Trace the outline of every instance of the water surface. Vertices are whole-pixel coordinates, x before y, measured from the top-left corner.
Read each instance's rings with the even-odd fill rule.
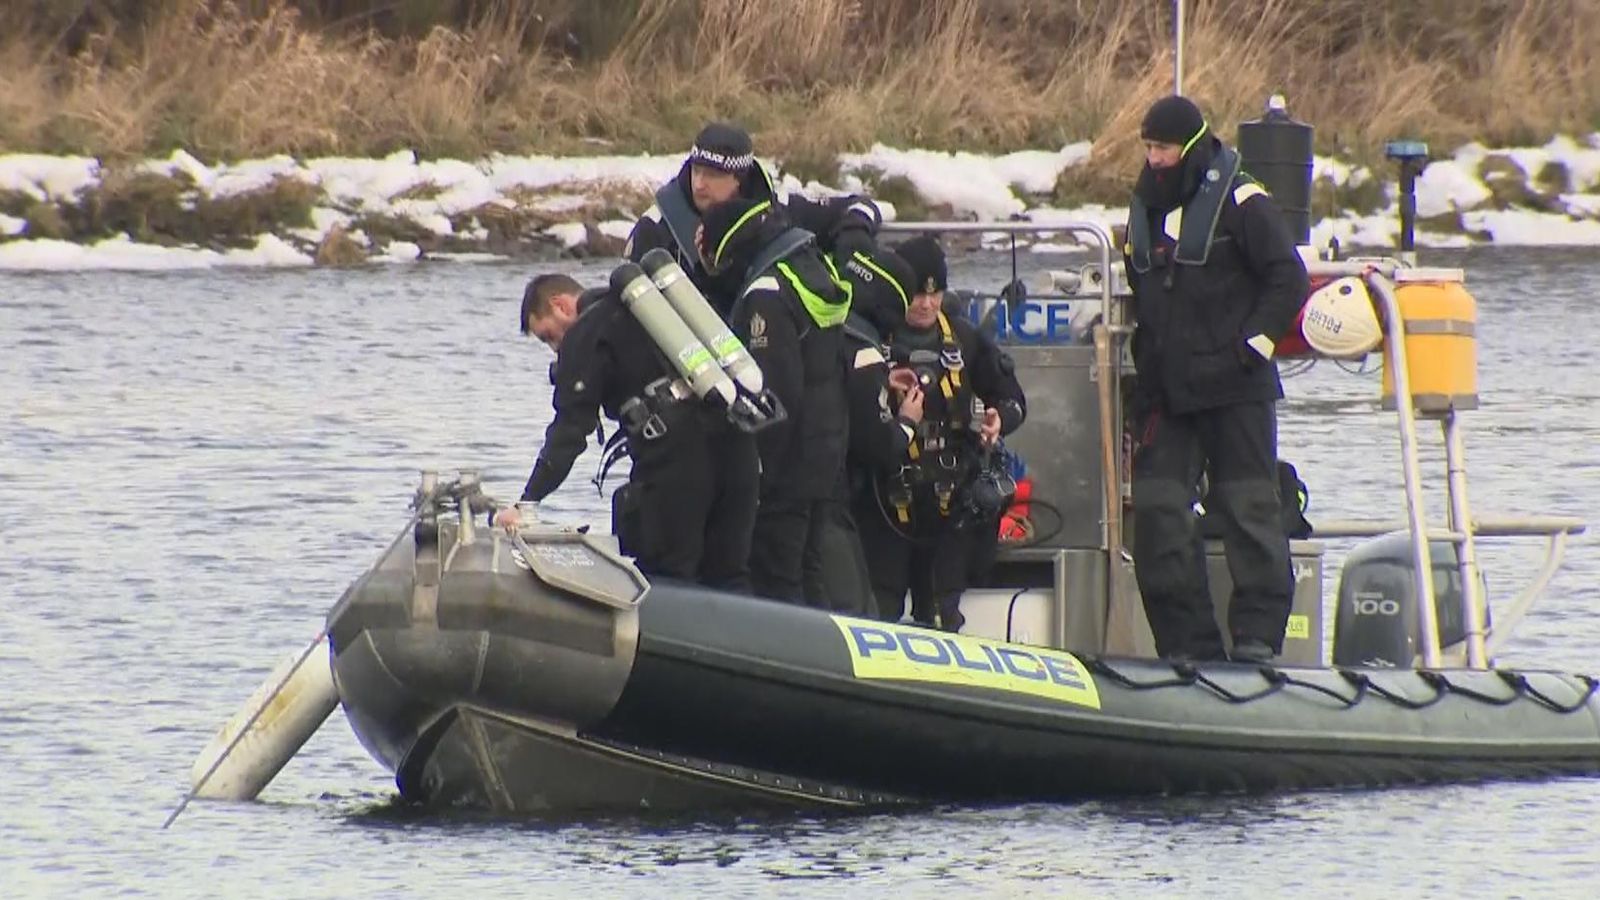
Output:
[[[455,892],[533,896],[626,895],[947,894],[1151,897],[1592,896],[1600,873],[1591,824],[1600,820],[1600,780],[920,811],[898,815],[540,822],[423,815],[395,806],[392,778],[365,755],[338,712],[254,804],[195,803],[167,832],[158,827],[186,790],[192,758],[277,662],[314,637],[329,606],[401,526],[417,469],[479,466],[493,494],[517,494],[548,419],[547,351],[515,333],[524,266],[439,264],[353,271],[0,275],[0,759],[0,896],[419,896]],[[1600,509],[1600,392],[1590,359],[1600,336],[1600,263],[1590,251],[1493,250],[1430,260],[1468,266],[1479,302],[1484,408],[1467,418],[1474,508],[1481,513],[1541,512],[1588,516]],[[1324,363],[1289,381],[1282,442],[1312,489],[1311,520],[1401,515],[1394,420],[1374,412],[1378,381]],[[1507,663],[1595,671],[1600,638],[1600,551],[1580,540],[1547,597],[1502,656]],[[591,451],[545,508],[562,519],[598,518],[606,506],[587,482],[598,455]],[[1486,551],[1492,596],[1508,598],[1537,562],[1536,545]],[[958,285],[995,287],[1007,279],[1002,256],[967,256],[953,266]],[[1424,466],[1442,478],[1441,452],[1429,434]]]

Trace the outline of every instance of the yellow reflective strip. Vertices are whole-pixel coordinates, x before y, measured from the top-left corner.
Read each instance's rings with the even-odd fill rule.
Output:
[[[1234,201],[1236,205],[1241,205],[1252,197],[1260,195],[1267,195],[1267,191],[1259,185],[1254,183],[1245,183],[1236,188],[1233,193]]]
[[[946,349],[957,344],[949,321],[941,309],[938,315],[938,320],[943,341]],[[946,369],[944,381],[951,382],[943,385],[945,395],[947,399],[953,399],[950,383],[958,390],[961,384],[960,372]]]
[[[1183,148],[1182,155],[1186,156],[1189,151],[1208,130],[1208,124],[1203,122],[1200,128],[1185,144]]]

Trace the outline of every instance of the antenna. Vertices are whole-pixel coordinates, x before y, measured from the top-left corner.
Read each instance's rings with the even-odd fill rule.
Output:
[[[1175,17],[1174,34],[1174,83],[1173,94],[1183,95],[1183,87],[1184,33],[1185,28],[1184,11],[1185,4],[1183,0],[1174,0]]]

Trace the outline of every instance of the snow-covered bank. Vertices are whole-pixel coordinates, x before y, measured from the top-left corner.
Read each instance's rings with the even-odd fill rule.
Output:
[[[86,157],[0,156],[0,269],[171,269],[219,266],[301,266],[441,258],[462,260],[614,254],[656,187],[677,172],[682,156],[494,157],[477,162],[420,159],[406,151],[381,159],[293,159],[285,156],[212,166],[180,150],[167,159],[114,168]],[[1580,139],[1559,138],[1541,147],[1493,149],[1474,144],[1429,165],[1418,184],[1419,244],[1456,247],[1481,242],[1521,245],[1600,245],[1600,132]],[[980,221],[1020,218],[1036,221],[1089,220],[1117,226],[1126,215],[1122,207],[1061,202],[1056,187],[1064,171],[1087,162],[1090,145],[1081,142],[1056,152],[1030,151],[994,156],[875,147],[866,153],[840,155],[838,184],[804,183],[790,174],[781,175],[785,189],[816,195],[853,191],[910,197],[931,214]],[[1315,164],[1313,243],[1375,248],[1393,246],[1398,229],[1393,175],[1320,157]]]

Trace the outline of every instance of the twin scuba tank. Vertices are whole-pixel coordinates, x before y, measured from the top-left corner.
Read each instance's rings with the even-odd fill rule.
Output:
[[[625,417],[642,419],[641,435],[648,439],[661,436],[660,417],[636,404],[685,400],[690,396],[723,409],[732,424],[752,433],[786,418],[781,404],[765,385],[762,371],[739,340],[668,251],[656,249],[645,254],[640,264],[625,262],[612,272],[609,283],[670,363],[679,377],[652,385],[645,398],[635,398],[622,411]]]

